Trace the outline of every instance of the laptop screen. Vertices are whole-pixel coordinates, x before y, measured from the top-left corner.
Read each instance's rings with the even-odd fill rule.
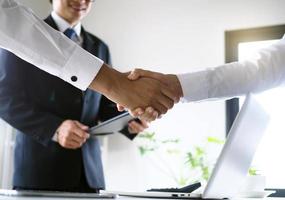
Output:
[[[236,196],[245,179],[251,164],[255,152],[269,121],[269,116],[258,102],[254,98],[250,93],[246,98],[246,99],[239,113],[234,122],[224,146],[218,159],[214,169],[206,187],[202,196],[204,198],[228,198]]]

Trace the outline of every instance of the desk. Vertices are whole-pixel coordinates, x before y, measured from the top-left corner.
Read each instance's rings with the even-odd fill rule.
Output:
[[[0,200],[65,200],[68,198],[60,198],[42,197],[14,197],[4,196],[0,196]],[[235,198],[231,200],[285,200],[285,198],[275,198],[269,197],[267,198]],[[114,200],[122,200],[156,200],[155,198],[142,198],[128,197],[124,197],[120,196]],[[69,200],[94,200],[94,198],[69,198]],[[157,200],[169,200],[171,199],[163,199],[157,198]],[[108,200],[106,199],[101,199],[104,200]],[[99,200],[98,198],[97,200]],[[185,200],[187,200],[186,198]]]

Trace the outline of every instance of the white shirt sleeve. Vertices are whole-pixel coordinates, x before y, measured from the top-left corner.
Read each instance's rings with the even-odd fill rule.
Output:
[[[267,48],[262,49],[251,59],[239,62],[235,62],[202,71],[178,75],[184,95],[184,100],[189,101],[197,101],[214,98],[224,98],[243,95],[249,92],[255,93],[279,86],[285,83],[285,39],[283,39]]]
[[[7,49],[21,58],[43,70],[68,82],[81,90],[85,90],[90,84],[97,74],[103,64],[102,60],[85,51],[79,46],[70,40],[61,33],[52,28],[34,14],[31,10],[24,6],[20,5],[15,0],[0,0],[0,47]]]

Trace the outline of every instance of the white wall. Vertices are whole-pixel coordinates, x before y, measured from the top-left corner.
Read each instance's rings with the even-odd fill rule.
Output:
[[[285,23],[285,0],[210,0],[97,0],[91,13],[84,22],[87,29],[101,38],[109,45],[112,55],[113,64],[118,70],[126,71],[136,67],[141,67],[157,71],[172,73],[179,73],[197,70],[221,64],[224,62],[224,31],[226,30],[273,25]],[[163,137],[173,136],[183,138],[184,145],[189,146],[201,141],[208,135],[222,136],[224,132],[224,102],[208,102],[197,104],[185,104],[179,105],[160,121],[154,123],[150,129]],[[107,184],[110,189],[140,189],[150,186],[158,187],[174,183],[160,175],[159,171],[151,172],[145,162],[139,156],[133,143],[118,135],[113,135],[108,142],[108,152],[105,156]],[[41,1],[27,0],[22,0],[23,3],[28,5],[43,17],[47,15],[49,8],[48,0]]]

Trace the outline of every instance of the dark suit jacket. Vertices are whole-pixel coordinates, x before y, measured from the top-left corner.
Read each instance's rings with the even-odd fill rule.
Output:
[[[77,120],[89,126],[93,126],[100,120],[105,120],[118,114],[115,105],[106,98],[95,92],[88,90],[85,92],[83,97],[82,91],[72,86],[60,79],[47,73],[24,61],[12,54],[4,50],[0,50],[0,116],[6,121],[18,130],[17,132],[14,165],[14,172],[13,185],[17,187],[21,187],[38,189],[63,190],[76,187],[79,183],[83,162],[87,180],[90,186],[94,188],[103,188],[105,186],[98,140],[93,138],[89,140],[81,149],[74,150],[70,150],[63,148],[57,143],[51,140],[56,130],[63,121],[67,119]],[[83,48],[108,63],[110,62],[110,57],[108,48],[101,40],[82,29],[83,39]],[[57,29],[56,25],[50,15],[45,21],[52,27]]]

